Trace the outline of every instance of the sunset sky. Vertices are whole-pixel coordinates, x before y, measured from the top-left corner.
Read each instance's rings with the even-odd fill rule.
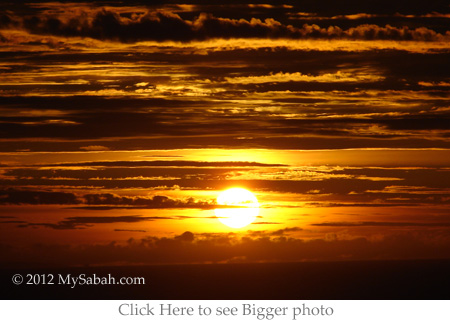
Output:
[[[255,3],[242,0],[218,1],[31,2],[13,1],[0,4],[0,260],[3,266],[151,264],[450,258],[450,7],[447,1],[266,1]],[[242,228],[230,228],[216,218],[217,198],[221,191],[235,187],[247,188],[257,197],[260,208],[256,221]]]

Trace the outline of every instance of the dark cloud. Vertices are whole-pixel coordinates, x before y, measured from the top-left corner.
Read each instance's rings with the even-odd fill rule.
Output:
[[[119,223],[132,223],[144,221],[153,220],[156,218],[160,219],[160,217],[153,217],[131,216],[102,216],[100,217],[71,217],[67,218],[64,222],[76,224],[96,224]]]
[[[74,194],[70,193],[61,192],[45,191],[34,191],[24,190],[8,189],[6,190],[0,190],[0,204],[29,204],[33,205],[48,204],[58,204],[62,205],[73,204],[79,204],[80,202]]]
[[[0,221],[0,224],[22,224],[26,223],[25,221],[13,220],[7,220],[5,221]]]
[[[195,238],[194,234],[191,232],[189,231],[187,231],[178,236],[175,236],[175,240],[186,242],[193,242]]]
[[[156,188],[163,181],[170,181],[170,185],[164,184],[169,189],[180,189],[181,187],[173,184],[173,180],[186,179],[201,180],[224,179],[236,173],[242,173],[246,171],[255,171],[256,168],[260,171],[285,171],[286,167],[281,168],[277,165],[271,166],[265,164],[250,166],[249,163],[240,163],[241,166],[231,163],[223,167],[215,163],[209,163],[205,168],[199,165],[191,167],[179,167],[175,166],[165,167],[141,165],[129,163],[129,167],[125,166],[111,166],[109,162],[105,162],[103,166],[93,166],[70,164],[61,164],[55,168],[49,168],[45,169],[32,167],[18,168],[12,168],[5,170],[4,175],[11,178],[13,177],[18,181],[34,179],[43,180],[62,180],[69,178],[79,180],[93,179],[103,181],[100,179],[109,180],[109,179],[127,181],[139,181],[154,182]]]
[[[370,202],[361,202],[357,203],[349,202],[344,203],[334,202],[309,202],[304,205],[307,207],[328,207],[332,208],[337,207],[408,207],[417,206],[416,202],[406,202],[402,201],[396,202],[385,202],[378,199],[378,203]]]
[[[28,223],[17,226],[20,228],[35,227],[42,227],[55,229],[59,230],[72,229],[84,229],[92,226],[95,224],[102,224],[125,223],[132,223],[148,221],[152,221],[156,219],[170,219],[165,217],[154,217],[132,216],[111,216],[91,217],[88,216],[84,217],[69,217],[64,220],[57,223]]]
[[[4,185],[18,187],[3,191],[5,197],[0,201],[5,204],[13,202],[9,194],[16,196],[14,202],[25,204],[39,201],[38,197],[33,198],[29,196],[40,195],[39,191],[19,189],[20,186],[40,186],[55,190],[60,186],[66,189],[76,188],[80,191],[77,195],[67,192],[64,196],[71,199],[78,209],[101,210],[140,208],[145,209],[183,208],[200,209],[212,209],[217,207],[213,199],[203,200],[171,198],[163,195],[156,196],[140,195],[131,196],[126,193],[89,193],[93,186],[99,189],[146,189],[160,193],[164,190],[221,190],[234,186],[242,186],[255,191],[269,191],[297,193],[307,207],[393,207],[437,204],[444,205],[450,202],[446,189],[450,178],[450,171],[439,168],[412,168],[382,167],[378,168],[332,167],[319,168],[278,166],[270,167],[194,167],[158,167],[148,168],[146,163],[139,166],[130,163],[130,167],[123,167],[126,162],[118,167],[83,168],[81,163],[68,164],[67,168],[45,169],[43,164],[36,168],[11,168],[2,173],[9,178],[1,181]],[[447,159],[439,157],[444,167]],[[55,205],[61,198],[52,198]]]
[[[146,230],[142,230],[126,229],[114,229],[114,231],[119,232],[139,232],[143,233],[147,232]]]
[[[196,161],[185,161],[179,160],[173,161],[167,160],[169,161],[113,161],[91,162],[66,163],[52,164],[46,166],[56,167],[62,166],[69,167],[76,167],[80,166],[95,167],[122,167],[126,168],[133,167],[274,167],[287,166],[282,164],[276,164],[253,162],[234,161],[226,162],[218,162]]]
[[[13,25],[14,25],[14,20],[12,16],[10,14],[6,13],[0,13],[0,27],[1,29],[9,27]]]
[[[298,232],[304,230],[303,228],[297,227],[288,227],[286,228],[277,230],[272,232],[272,235],[277,236],[281,236],[287,234],[285,233]]]
[[[406,26],[399,27],[371,25],[367,24],[354,27],[344,30],[337,26],[321,27],[315,24],[305,24],[301,26],[295,26],[281,22],[269,17],[263,20],[254,18],[248,20],[216,17],[209,13],[201,13],[190,20],[181,18],[178,14],[162,10],[147,11],[146,13],[132,16],[122,16],[119,12],[108,9],[87,11],[66,21],[54,15],[48,16],[35,16],[24,18],[23,25],[26,29],[34,33],[71,37],[77,36],[120,41],[125,42],[134,42],[148,40],[162,41],[169,40],[180,41],[203,40],[215,38],[263,38],[278,39],[282,38],[295,39],[321,39],[400,40],[435,41],[445,40],[446,36],[425,27],[410,29]]]
[[[87,194],[83,196],[85,204],[93,206],[96,205],[105,205],[128,206],[135,206],[155,209],[164,208],[191,208],[210,209],[215,206],[215,202],[211,201],[199,201],[191,197],[184,200],[174,199],[164,196],[159,196],[159,195],[148,198],[136,197],[126,197],[108,193],[102,194]]]
[[[423,222],[325,222],[323,223],[314,223],[310,225],[314,226],[337,227],[450,227],[450,223],[436,222],[427,222],[429,223]]]
[[[386,120],[381,121],[382,125],[384,123],[387,127],[393,130],[450,130],[450,116],[443,115],[438,117],[428,116],[413,116],[396,119],[392,119]]]
[[[295,238],[277,237],[246,237],[240,238],[235,235],[226,234],[204,235],[197,235],[187,232],[171,238],[165,237],[161,238],[150,236],[139,240],[131,239],[125,245],[114,243],[99,245],[81,245],[77,246],[59,245],[46,245],[42,244],[19,248],[4,245],[1,261],[9,266],[20,265],[26,260],[28,267],[39,266],[106,265],[118,262],[132,264],[219,263],[230,262],[237,258],[244,262],[290,262],[310,260],[325,260],[329,261],[347,259],[370,260],[393,259],[414,259],[449,258],[450,244],[448,230],[439,233],[404,233],[388,235],[383,238],[372,241],[366,238],[342,239],[337,236],[329,236],[323,239],[304,240]]]
[[[0,191],[0,203],[5,205],[10,204],[50,205],[54,204],[67,205],[78,205],[80,204],[87,205],[89,209],[106,210],[112,209],[123,206],[153,209],[168,208],[184,208],[211,209],[216,207],[214,200],[203,201],[195,199],[191,197],[184,199],[175,199],[165,196],[157,195],[150,197],[136,197],[120,196],[115,194],[109,193],[87,194],[78,196],[72,193],[30,190],[19,190],[10,188],[10,189]]]
[[[397,132],[392,130],[449,130],[449,120],[447,116],[416,115],[388,118],[383,115],[365,119],[344,117],[337,117],[326,119],[296,118],[290,119],[274,116],[243,114],[238,117],[231,115],[210,115],[209,124],[203,122],[206,112],[203,116],[180,113],[186,119],[176,124],[164,120],[170,116],[154,112],[144,114],[124,113],[112,113],[106,116],[92,114],[83,119],[71,118],[70,123],[54,123],[28,124],[37,120],[17,123],[9,120],[1,125],[5,138],[22,138],[26,137],[80,139],[86,140],[104,137],[125,137],[142,136],[155,137],[154,141],[150,140],[145,143],[153,148],[162,147],[180,147],[188,145],[192,147],[208,146],[213,147],[229,146],[290,148],[299,144],[307,150],[311,146],[326,148],[333,146],[338,148],[379,147],[436,147],[449,148],[449,143],[442,140],[435,140],[437,133],[428,138],[409,137],[408,133]],[[385,131],[368,131],[375,124]],[[169,163],[162,161],[155,161],[153,166],[163,166]],[[180,161],[179,165],[196,166],[192,163]],[[159,136],[174,136],[178,138],[155,139]],[[204,135],[217,136],[214,141],[204,137]],[[277,138],[281,134],[287,136],[282,142]],[[99,125],[96,120],[99,116],[105,121]],[[117,161],[116,166],[132,164]],[[93,166],[102,164],[92,162]],[[310,135],[313,140],[304,137]],[[278,144],[272,143],[273,139]]]
[[[426,12],[442,12],[447,13],[450,11],[447,1],[443,0],[428,1],[412,0],[410,1],[402,0],[394,2],[387,0],[378,0],[376,6],[372,3],[349,0],[340,3],[330,0],[324,0],[319,3],[313,0],[306,0],[299,3],[295,0],[285,0],[282,4],[277,0],[266,0],[262,3],[255,4],[255,1],[245,0],[229,0],[226,4],[216,3],[206,0],[186,0],[181,3],[192,5],[187,8],[180,6],[180,2],[173,0],[164,1],[162,0],[152,0],[148,1],[134,1],[131,3],[139,9],[129,9],[128,5],[117,1],[113,1],[107,4],[119,8],[124,6],[127,8],[126,12],[131,12],[144,11],[142,5],[152,8],[161,8],[166,7],[178,10],[180,12],[191,12],[200,9],[215,9],[221,12],[227,8],[231,8],[230,12],[240,12],[247,10],[255,12],[264,10],[272,13],[274,9],[283,9],[287,11],[294,11],[301,10],[305,12],[317,13],[319,15],[335,15],[344,13],[353,13],[353,14],[365,12],[376,14],[393,14],[401,12],[413,14],[420,14]],[[13,3],[8,3],[9,6],[21,8],[25,5],[29,13],[33,10],[52,9],[56,10],[68,5],[65,3],[58,4],[33,0],[27,1],[14,1],[15,6],[12,6]],[[68,3],[72,7],[84,7],[89,4],[82,0],[75,0]],[[91,2],[89,5],[93,7],[102,6],[103,2]]]
[[[251,147],[293,149],[383,147],[389,148],[408,147],[448,148],[450,143],[442,139],[447,129],[448,118],[444,109],[449,106],[445,90],[419,84],[438,84],[448,77],[450,71],[448,67],[449,54],[445,52],[423,54],[394,50],[358,53],[341,51],[307,51],[278,48],[220,50],[203,55],[198,53],[166,52],[149,53],[129,56],[124,53],[83,54],[59,53],[51,56],[37,55],[16,57],[11,52],[7,58],[23,62],[3,71],[8,74],[27,72],[31,75],[40,75],[51,64],[60,65],[90,63],[101,64],[105,61],[132,62],[137,66],[150,61],[159,61],[162,68],[181,68],[176,65],[181,63],[183,71],[189,74],[188,80],[212,81],[202,86],[209,89],[226,88],[226,94],[219,93],[200,99],[185,97],[179,100],[168,94],[164,98],[146,97],[129,98],[81,97],[3,97],[2,108],[6,109],[1,121],[0,131],[3,137],[13,139],[34,138],[34,142],[15,140],[0,143],[0,149],[11,151],[27,148],[34,150],[75,150],[103,146],[112,150],[125,149],[197,148],[202,147],[222,148],[226,147],[243,148]],[[269,76],[267,83],[229,84],[225,78],[266,76],[281,73],[289,74],[297,73],[313,79],[322,75],[335,74],[347,70],[356,75],[377,76],[376,81],[363,82],[271,81]],[[77,93],[88,88],[100,90],[106,86],[92,80],[96,70],[86,70],[86,88],[68,87],[62,92]],[[140,81],[140,77],[119,76],[109,80],[126,93],[135,93],[127,87]],[[50,93],[75,78],[45,76],[34,81],[59,81],[58,85],[48,85]],[[270,99],[260,107],[250,106],[252,95],[264,94]],[[62,115],[57,118],[40,114],[48,109],[58,110]],[[233,103],[228,101],[229,97],[240,98],[245,94],[247,102]],[[21,106],[22,114],[7,116],[17,104]],[[408,131],[441,130],[424,136]],[[294,91],[296,97],[284,97],[292,94],[270,93],[274,91]],[[30,94],[19,82],[16,93]],[[324,91],[323,95],[308,96],[316,91]],[[238,65],[227,63],[231,55]],[[279,108],[279,113],[271,113],[272,106]],[[46,85],[38,86],[28,85],[41,91]],[[339,90],[341,98],[329,95]],[[299,103],[302,107],[302,114],[297,116]],[[376,97],[384,94],[381,104]],[[379,126],[380,130],[370,130],[374,126]],[[381,91],[370,96],[373,90]],[[92,139],[101,140],[93,144]]]
[[[7,38],[5,38],[0,32],[0,42],[7,42]]]
[[[275,238],[283,237],[283,238],[287,237],[292,233],[303,231],[304,231],[304,229],[300,227],[289,227],[285,228],[276,230],[261,230],[255,231],[251,230],[247,231],[247,235],[248,237],[257,238],[270,238],[277,237]],[[283,224],[281,223],[268,223],[271,224]],[[252,224],[258,224],[258,222],[254,223]]]
[[[82,217],[69,217],[56,223],[34,223],[22,221],[17,221],[3,222],[6,223],[21,223],[16,227],[21,228],[26,228],[30,227],[34,228],[43,227],[59,230],[72,229],[84,229],[99,224],[113,224],[134,223],[159,220],[180,220],[197,218],[208,219],[216,219],[216,217],[203,217],[181,216],[84,216]],[[141,230],[115,229],[113,231],[133,231],[146,232]],[[97,209],[93,207],[91,208],[80,208],[83,209]],[[104,208],[100,208],[101,210],[105,210]],[[110,208],[106,208],[108,211]],[[186,236],[181,238],[187,238]]]
[[[124,137],[120,139],[105,139],[101,145],[111,145],[113,150],[136,150],[147,149],[151,150],[166,149],[181,149],[185,148],[196,149],[200,148],[211,149],[282,149],[295,150],[300,148],[304,150],[329,149],[350,149],[369,148],[402,149],[419,148],[430,149],[434,148],[445,149],[450,148],[450,143],[444,139],[446,134],[433,133],[429,136],[421,135],[407,135],[399,137],[395,133],[393,139],[379,135],[374,135],[374,137],[342,136],[337,137],[313,135],[285,135],[281,141],[278,137],[267,134],[259,133],[264,131],[264,126],[256,129],[253,136],[247,137],[247,133],[233,133],[218,135],[214,133],[214,141],[206,136],[192,137],[188,136],[168,137],[159,138],[155,137],[139,138]],[[38,139],[32,144],[25,139],[0,142],[0,151],[14,152],[26,150],[55,152],[60,151],[79,151],[80,143],[73,139],[51,140],[44,139]],[[20,137],[32,138],[31,129],[27,129]],[[435,163],[444,166],[449,162],[436,160]],[[245,130],[245,121],[240,128]],[[85,142],[90,140],[85,137]]]

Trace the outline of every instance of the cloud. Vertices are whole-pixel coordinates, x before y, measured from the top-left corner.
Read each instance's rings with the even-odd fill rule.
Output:
[[[0,28],[2,29],[7,28],[16,24],[15,20],[14,22],[14,18],[12,15],[5,12],[1,12],[3,13],[0,13]]]
[[[144,230],[141,230],[131,229],[114,229],[114,231],[119,232],[140,232],[144,233],[148,231]]]
[[[431,82],[419,81],[418,84],[425,87],[450,87],[450,82],[445,82],[441,81],[437,82]]]
[[[74,229],[84,229],[88,227],[91,227],[95,224],[103,224],[126,223],[134,223],[148,221],[152,221],[158,219],[173,219],[170,217],[156,217],[134,216],[99,216],[101,217],[93,216],[86,216],[82,217],[70,217],[56,223],[25,223],[18,226],[19,228],[36,227],[42,227],[55,229],[59,230]]]
[[[333,222],[315,223],[311,224],[312,226],[333,227],[450,227],[450,223],[442,222],[383,222],[372,222],[366,221],[368,222]]]
[[[274,231],[273,234],[274,235],[276,236],[286,234],[284,233],[297,232],[302,231],[303,229],[299,227],[288,227],[286,228]]]
[[[10,245],[2,245],[2,256],[0,260],[3,265],[16,266],[21,266],[26,258],[27,267],[39,266],[110,265],[114,263],[131,264],[170,264],[193,263],[224,263],[231,262],[238,258],[243,262],[278,262],[356,260],[409,259],[425,259],[448,258],[450,254],[450,242],[448,229],[439,232],[407,233],[398,233],[373,239],[367,238],[342,238],[338,235],[326,236],[322,239],[305,240],[296,238],[257,236],[248,236],[240,237],[235,234],[196,234],[188,232],[171,237],[160,237],[150,236],[140,239],[131,239],[125,244],[116,243],[72,246],[60,244],[52,245],[41,244],[18,248]]]
[[[70,193],[63,192],[41,191],[18,190],[14,189],[7,189],[5,190],[0,190],[0,204],[28,204],[35,205],[46,204],[50,205],[53,204],[68,205],[79,204],[80,202],[74,194]]]
[[[276,82],[324,82],[328,83],[341,82],[374,82],[383,80],[384,77],[375,75],[358,73],[350,73],[343,71],[339,71],[335,73],[327,73],[315,76],[311,75],[306,75],[299,72],[293,73],[283,73],[281,72],[269,75],[257,76],[235,77],[226,77],[225,80],[232,84],[258,84]]]
[[[58,230],[75,229],[83,229],[91,227],[98,224],[108,224],[131,223],[135,223],[159,220],[174,220],[197,219],[199,218],[204,219],[215,219],[218,217],[212,216],[207,217],[181,216],[85,216],[81,217],[69,217],[56,223],[42,222],[41,223],[21,221],[10,221],[0,222],[0,223],[21,223],[16,227],[21,228],[27,228],[31,227],[33,228],[44,227]],[[107,207],[94,207],[90,208],[86,207],[76,208],[79,209],[84,209],[109,210],[114,208]],[[127,229],[114,229],[114,231],[133,231],[146,232],[141,230]],[[113,209],[117,209],[117,206]]]
[[[151,209],[174,208],[182,208],[211,209],[216,207],[214,200],[202,201],[204,200],[197,200],[192,197],[184,199],[175,199],[165,196],[157,195],[149,197],[129,196],[120,196],[116,194],[109,193],[105,193],[77,195],[72,193],[31,190],[19,190],[11,188],[4,190],[0,190],[0,204],[9,204],[52,205],[56,204],[63,205],[87,205],[88,209],[107,210],[119,207],[134,207]]]
[[[255,162],[237,161],[219,161],[215,162],[201,161],[179,161],[177,160],[173,161],[169,160],[165,161],[158,160],[156,161],[100,161],[84,162],[70,163],[50,164],[46,166],[61,167],[79,167],[83,166],[90,167],[275,167],[286,166],[282,164],[276,164]]]
[[[80,147],[80,150],[91,151],[105,151],[109,150],[109,148],[104,146],[96,145],[91,145],[87,146],[84,146]]]
[[[381,200],[377,200],[378,203],[374,202],[361,202],[357,203],[349,202],[341,202],[343,203],[335,202],[308,202],[304,205],[307,207],[332,207],[330,208],[339,207],[408,207],[417,206],[417,203],[413,202],[385,202]]]
[[[195,238],[195,236],[192,232],[188,231],[185,232],[178,236],[175,236],[174,239],[179,241],[186,242],[193,242]]]
[[[170,198],[166,196],[159,196],[159,195],[148,198],[138,197],[126,197],[104,192],[103,194],[87,194],[83,196],[86,204],[91,206],[96,205],[105,205],[128,206],[135,206],[155,209],[162,208],[193,208],[210,209],[216,206],[214,201],[199,201],[191,197],[183,200]]]
[[[7,220],[5,221],[0,221],[0,224],[22,224],[26,223],[25,221],[13,220]]]
[[[32,33],[70,37],[88,37],[103,40],[113,40],[127,43],[150,40],[157,41],[164,41],[168,40],[186,42],[196,40],[242,38],[299,39],[344,39],[367,40],[404,40],[427,41],[442,41],[449,38],[448,34],[442,34],[425,27],[411,29],[406,26],[396,27],[388,25],[382,26],[365,24],[344,30],[337,26],[321,27],[315,24],[305,24],[301,27],[283,23],[272,18],[261,19],[257,18],[243,19],[221,18],[209,13],[201,13],[191,20],[183,19],[177,14],[165,10],[148,11],[142,14],[130,15],[121,15],[118,11],[111,8],[88,9],[77,15],[61,18],[56,15],[45,15],[28,17],[23,20],[23,26]]]

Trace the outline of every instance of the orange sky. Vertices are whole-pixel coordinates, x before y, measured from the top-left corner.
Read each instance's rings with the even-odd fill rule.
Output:
[[[434,3],[415,2],[407,9],[392,4],[369,7],[363,3],[351,7],[327,2],[322,5],[289,1],[256,5],[237,0],[228,6],[200,1],[172,2],[156,5],[112,3],[49,3],[3,4],[0,19],[0,247],[6,252],[1,261],[8,266],[33,265],[197,263],[245,261],[273,261],[450,258],[450,189],[449,90],[450,86],[449,7]],[[222,190],[239,186],[253,191],[261,207],[257,219],[246,227],[235,229],[223,225],[215,216],[216,198]]]

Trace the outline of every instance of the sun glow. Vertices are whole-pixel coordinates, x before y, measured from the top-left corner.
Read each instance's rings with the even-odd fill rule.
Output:
[[[215,209],[215,214],[219,221],[225,225],[232,228],[241,228],[250,224],[255,220],[259,213],[259,204],[257,199],[254,194],[247,190],[242,188],[232,188],[221,192],[217,199],[217,204],[225,207]]]

